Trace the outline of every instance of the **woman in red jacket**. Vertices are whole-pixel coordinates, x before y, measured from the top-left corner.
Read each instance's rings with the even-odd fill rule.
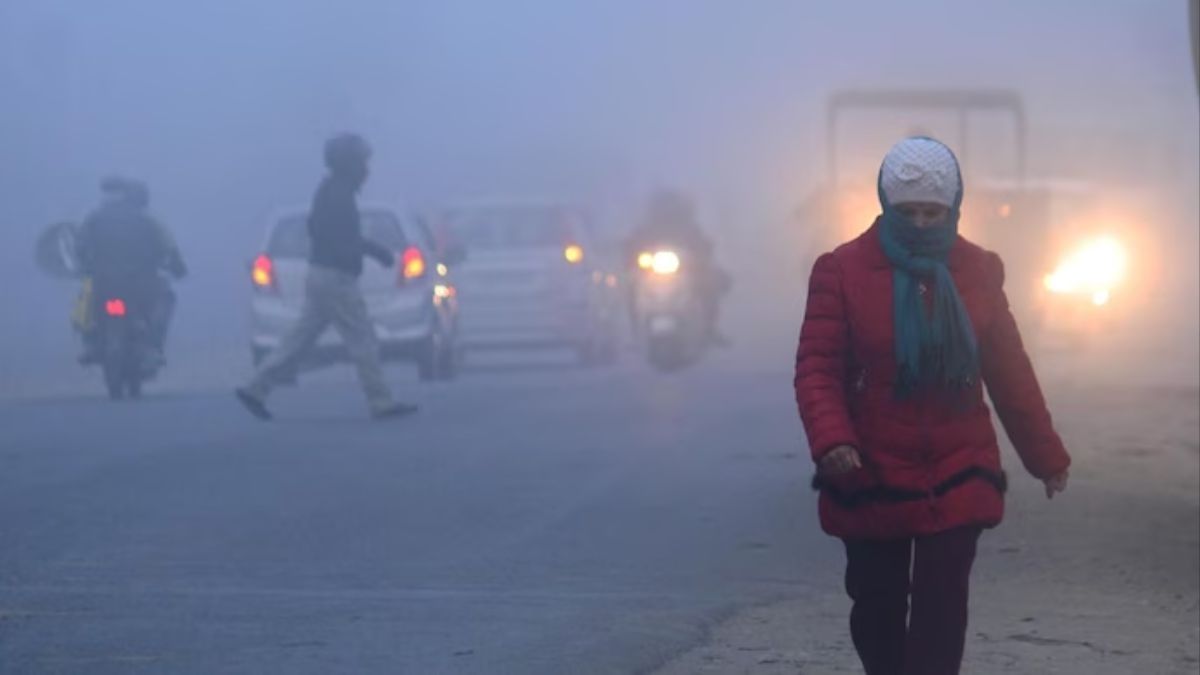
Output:
[[[1066,488],[1070,459],[1055,429],[1002,288],[1004,273],[1000,258],[956,234],[963,191],[958,162],[947,146],[925,136],[901,140],[886,156],[877,181],[883,212],[866,233],[819,258],[813,268],[795,368],[795,394],[817,470],[820,521],[825,532],[844,540],[847,553],[846,588],[853,602],[850,624],[853,641],[868,675],[951,675],[959,672],[966,632],[969,576],[980,531],[1001,522],[1006,478],[1001,466],[997,439],[983,395],[984,384],[1009,436],[1027,470],[1044,483],[1048,498]]]

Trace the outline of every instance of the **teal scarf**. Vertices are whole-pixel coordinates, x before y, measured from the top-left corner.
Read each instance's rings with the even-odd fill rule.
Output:
[[[895,388],[896,395],[901,398],[909,397],[919,388],[933,386],[949,390],[961,390],[969,387],[979,376],[979,357],[976,336],[947,264],[949,253],[957,238],[962,191],[960,187],[946,224],[920,229],[895,209],[888,201],[880,183],[879,196],[884,211],[880,219],[879,236],[884,252],[893,269],[893,319],[895,338],[895,353],[899,370]],[[921,283],[933,296],[928,305],[921,291]]]

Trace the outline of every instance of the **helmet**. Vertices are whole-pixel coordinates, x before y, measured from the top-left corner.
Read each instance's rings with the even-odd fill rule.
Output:
[[[127,203],[139,208],[148,208],[150,197],[148,187],[143,181],[112,175],[102,179],[100,183],[100,189],[104,197],[109,201],[115,203]]]
[[[344,133],[329,139],[324,145],[324,159],[326,167],[334,173],[359,171],[365,166],[371,155],[371,150],[369,144],[360,135],[352,133]]]

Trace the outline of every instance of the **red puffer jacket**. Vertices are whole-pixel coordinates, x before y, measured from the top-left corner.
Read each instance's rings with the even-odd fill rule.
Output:
[[[815,462],[840,444],[858,448],[864,467],[839,476],[818,476],[813,483],[820,491],[819,515],[825,532],[843,538],[886,539],[926,535],[966,525],[994,526],[1002,520],[1006,479],[1001,467],[998,445],[981,382],[964,392],[923,391],[901,400],[892,393],[898,369],[894,354],[892,319],[892,269],[879,241],[877,223],[863,235],[818,259],[813,268],[795,367],[794,391]],[[1054,476],[1068,467],[1071,461],[1055,429],[1002,288],[1004,273],[1000,257],[959,237],[947,262],[976,332],[980,350],[982,378],[1004,426],[1028,471],[1040,480]]]

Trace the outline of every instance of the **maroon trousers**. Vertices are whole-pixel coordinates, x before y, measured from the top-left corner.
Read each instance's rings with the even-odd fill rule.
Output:
[[[844,540],[847,553],[846,589],[853,602],[850,622],[853,642],[868,675],[957,675],[961,666],[967,625],[969,577],[981,529],[968,527],[913,539],[887,540]]]

